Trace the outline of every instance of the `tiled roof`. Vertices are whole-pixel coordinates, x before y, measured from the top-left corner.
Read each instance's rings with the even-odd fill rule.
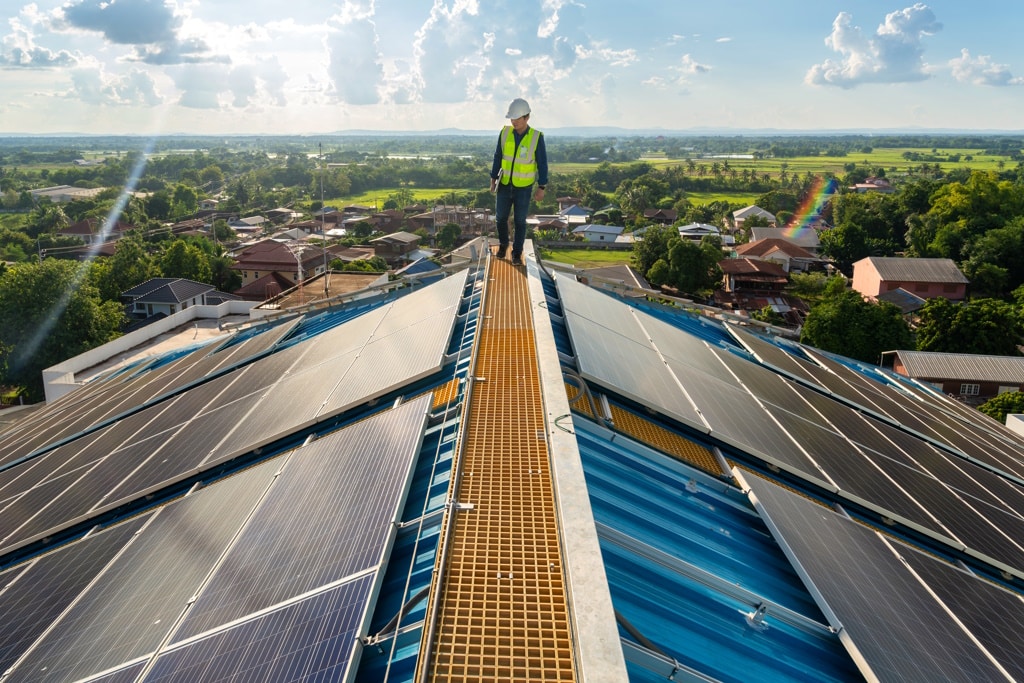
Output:
[[[786,271],[778,264],[770,261],[748,258],[735,258],[733,259],[724,259],[718,263],[723,273],[736,275],[743,274],[762,274],[787,278]]]
[[[816,258],[813,254],[800,246],[788,240],[780,238],[767,238],[753,241],[743,245],[736,247],[736,253],[748,256],[763,256],[774,251],[779,251],[791,257],[798,258]]]
[[[908,376],[920,379],[944,379],[995,382],[1004,382],[1008,384],[1024,384],[1024,357],[1000,356],[972,354],[924,352],[905,350],[895,351],[905,368]]]
[[[212,285],[181,278],[153,278],[122,293],[122,297],[129,298],[133,301],[142,301],[152,303],[180,303],[204,294],[215,289]]]
[[[295,270],[296,262],[295,257],[286,245],[274,240],[263,240],[244,249],[236,255],[234,269],[279,270],[290,271]],[[301,253],[302,262],[304,265],[313,261],[323,259],[323,251],[318,247],[306,245]]]
[[[965,284],[970,282],[957,267],[951,259],[941,258],[868,257],[853,264],[855,270],[860,266],[869,265],[876,271],[882,280],[920,282]]]

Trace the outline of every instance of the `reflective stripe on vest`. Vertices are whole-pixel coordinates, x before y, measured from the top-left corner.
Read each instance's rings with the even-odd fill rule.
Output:
[[[537,174],[536,151],[541,134],[530,127],[522,138],[517,151],[512,126],[504,126],[501,132],[502,159],[501,163],[503,184],[508,184],[508,178],[515,187],[529,187],[535,182]]]

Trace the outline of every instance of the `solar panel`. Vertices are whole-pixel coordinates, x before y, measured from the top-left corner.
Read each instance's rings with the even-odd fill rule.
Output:
[[[779,346],[763,339],[735,325],[727,325],[726,329],[740,344],[746,348],[765,364],[802,381],[816,385],[822,390],[826,389],[818,383],[817,377],[808,361],[799,359]]]
[[[611,331],[637,344],[648,345],[648,337],[638,325],[632,311],[626,306],[605,294],[583,285],[570,278],[560,277],[556,281],[560,300],[564,312],[571,312],[575,317],[592,322],[596,326]]]
[[[160,655],[142,683],[233,683],[241,681],[286,681],[297,683],[349,680],[349,672],[356,654],[373,579],[371,575],[364,575],[334,588],[178,647]]]
[[[77,680],[118,666],[154,651],[164,638],[271,481],[278,464],[272,460],[165,506],[130,544],[18,664],[5,682],[36,680],[43,670],[51,680]]]
[[[958,568],[935,560],[916,552],[902,552],[901,557],[923,581],[936,596],[980,643],[983,648],[1016,680],[1024,680],[1024,657],[1022,651],[1021,635],[1024,631],[1024,599],[1018,594],[1011,593],[995,585],[974,576]]]
[[[665,370],[665,366],[655,350],[624,337],[616,332],[568,312],[566,319],[581,376],[638,401],[647,403],[702,431],[707,431],[708,427],[694,406],[685,399],[675,378]]]
[[[117,526],[63,547],[5,574],[0,574],[0,584],[6,588],[0,594],[0,612],[3,616],[3,626],[0,630],[0,672],[6,671],[104,568],[147,520],[141,516]],[[17,582],[7,587],[7,579],[13,579],[16,570]]]
[[[689,366],[721,381],[734,382],[733,378],[722,364],[716,361],[716,356],[724,351],[708,345],[699,339],[659,319],[639,311],[636,316],[644,331],[649,335],[650,342],[666,360]]]
[[[900,556],[917,552],[894,542],[813,502],[752,475],[746,479],[758,509],[834,628],[841,629],[841,638],[866,675],[878,680],[963,682],[1011,680],[962,623],[954,619],[923,582],[906,567]],[[971,592],[979,580],[964,573],[962,591]],[[1020,600],[1005,613],[1015,616],[1008,622],[1019,621]],[[921,555],[922,561],[941,562]]]
[[[392,522],[399,517],[410,477],[410,470],[421,441],[430,396],[426,396],[339,430],[293,452],[266,497],[190,611],[175,639],[184,639],[380,564],[391,536]]]

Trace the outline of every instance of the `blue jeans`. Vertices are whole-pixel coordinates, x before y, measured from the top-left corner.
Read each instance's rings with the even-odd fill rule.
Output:
[[[521,256],[526,234],[526,220],[529,210],[532,194],[532,186],[526,187],[515,187],[510,184],[499,184],[496,189],[496,203],[495,210],[496,226],[500,246],[509,245],[509,228],[508,224],[510,213],[514,213],[514,235],[512,245],[512,257]]]

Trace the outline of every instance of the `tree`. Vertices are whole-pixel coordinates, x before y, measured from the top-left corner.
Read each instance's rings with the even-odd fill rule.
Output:
[[[462,234],[460,226],[454,223],[447,223],[439,230],[436,237],[437,247],[443,251],[449,251],[455,247]]]
[[[800,342],[825,350],[869,363],[878,363],[883,351],[913,348],[913,335],[899,308],[887,302],[871,303],[864,300],[859,293],[845,289],[839,291],[831,280],[823,300],[811,308],[801,332]]]
[[[1013,305],[994,299],[975,299],[963,304],[954,303],[944,298],[929,299],[918,313],[917,343],[916,348],[920,351],[1014,356],[1021,355],[1017,348],[1024,335],[1024,324]]]
[[[194,214],[198,209],[198,194],[194,188],[183,184],[179,184],[175,187],[171,196],[172,208],[171,212],[174,217],[180,217]]]
[[[0,274],[0,309],[4,312],[0,319],[0,383],[26,387],[30,401],[43,400],[42,370],[111,340],[120,335],[120,327],[124,319],[122,307],[118,302],[101,300],[98,290],[84,277],[79,264],[71,261],[46,259],[41,262],[16,264]]]
[[[157,275],[158,271],[153,259],[146,250],[143,241],[137,236],[133,235],[117,241],[114,255],[106,259],[98,259],[94,264],[92,278],[102,298],[109,301],[118,301],[121,293]]]
[[[634,265],[640,273],[647,277],[649,271],[659,259],[665,259],[668,254],[668,241],[674,237],[678,240],[678,230],[670,226],[651,226],[644,231],[642,238],[635,242],[633,247],[632,260]]]
[[[833,260],[840,271],[851,275],[853,263],[872,254],[866,233],[859,225],[852,223],[847,223],[822,232],[820,243],[820,250],[821,254]]]
[[[382,273],[388,271],[388,266],[385,260],[377,255],[368,259],[360,259],[346,263],[338,259],[331,262],[330,266],[332,270],[338,270],[346,272],[365,272]]]
[[[1001,423],[1005,423],[1007,415],[1024,413],[1024,392],[1017,391],[1001,393],[995,396],[978,406],[979,411],[986,414]]]
[[[193,244],[189,244],[182,240],[174,240],[161,256],[159,264],[163,277],[174,278],[182,278],[210,284],[212,278],[212,273],[207,256],[200,248]]]
[[[718,264],[723,255],[718,237],[705,236],[699,244],[677,237],[669,242],[668,261],[670,268],[670,285],[682,291],[698,295],[708,294],[721,282],[722,272]]]

